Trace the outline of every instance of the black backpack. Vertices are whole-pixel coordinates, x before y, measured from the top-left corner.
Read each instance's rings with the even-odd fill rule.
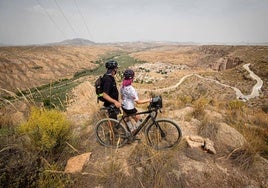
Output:
[[[101,82],[102,84],[102,80],[103,76],[99,76],[97,80],[95,82],[95,91],[97,96],[97,100],[98,104],[100,100],[101,101],[104,102],[105,100],[103,97],[103,90]]]

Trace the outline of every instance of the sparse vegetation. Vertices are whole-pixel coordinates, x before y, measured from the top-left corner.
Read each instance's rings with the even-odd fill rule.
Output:
[[[20,132],[28,136],[30,140],[29,146],[35,151],[44,152],[56,152],[54,151],[61,152],[65,145],[65,142],[69,140],[71,136],[70,128],[70,124],[61,112],[54,110],[38,109],[40,108],[33,107],[31,110],[30,116],[27,122],[22,124],[19,128]]]
[[[234,126],[246,139],[248,143],[248,145],[242,149],[246,151],[244,153],[250,154],[254,156],[257,154],[258,154],[268,159],[268,128],[262,128],[252,125],[248,124],[248,125],[237,123],[239,124],[235,124],[231,125]]]
[[[267,47],[233,46],[174,46],[161,46],[138,49],[132,47],[98,47],[94,48],[66,47],[16,47],[0,49],[1,69],[6,70],[7,75],[1,79],[3,84],[8,75],[16,76],[18,72],[22,79],[18,81],[14,76],[14,84],[10,90],[2,85],[1,94],[0,129],[0,184],[6,187],[83,187],[87,186],[102,187],[212,187],[220,182],[223,187],[242,187],[247,186],[266,187],[265,173],[261,174],[262,170],[251,173],[250,177],[246,174],[254,167],[257,155],[268,159],[268,147],[267,84],[262,87],[260,96],[245,102],[237,100],[233,90],[227,87],[221,87],[214,82],[207,81],[197,77],[188,79],[175,89],[161,93],[164,100],[164,108],[160,117],[171,117],[182,126],[183,136],[195,133],[199,136],[215,141],[221,123],[234,127],[245,139],[247,144],[226,153],[217,150],[220,154],[213,155],[206,153],[200,149],[189,148],[184,138],[179,146],[171,150],[160,152],[148,148],[146,144],[140,143],[130,145],[118,150],[109,151],[105,148],[96,144],[93,132],[95,122],[104,116],[95,112],[98,107],[93,106],[96,102],[89,99],[90,93],[83,90],[75,100],[81,100],[73,110],[76,114],[65,117],[61,111],[70,111],[65,106],[72,107],[72,96],[71,91],[84,81],[92,82],[94,76],[105,73],[104,62],[109,59],[118,60],[120,67],[117,76],[120,81],[124,69],[135,64],[150,63],[152,68],[136,66],[143,75],[149,75],[147,79],[140,78],[135,81],[136,86],[144,91],[143,95],[149,96],[151,92],[176,84],[182,76],[194,73],[230,86],[239,88],[245,94],[250,92],[254,82],[241,66],[219,72],[211,70],[219,59],[229,56],[239,57],[242,62],[251,63],[250,68],[267,83]],[[83,170],[82,174],[66,174],[63,170],[67,160],[71,156],[88,151],[92,152],[92,157]],[[44,80],[34,77],[29,79],[30,83],[37,79],[41,84],[29,89],[25,77],[29,73],[44,76]],[[24,116],[29,113],[29,120],[19,125],[14,123],[18,116]],[[168,69],[159,66],[158,62],[172,64],[171,68],[180,67],[173,73]],[[8,67],[17,63],[29,62],[28,68]],[[25,89],[12,90],[17,87],[19,82]],[[70,126],[69,120],[77,121],[77,125]],[[36,106],[31,112],[27,111],[31,105]],[[216,148],[220,148],[222,143],[217,143]],[[146,108],[147,105],[141,105],[140,108]],[[182,118],[180,112],[186,113]],[[19,134],[18,129],[24,134]],[[88,106],[82,106],[85,102]]]
[[[205,109],[206,105],[208,105],[209,102],[208,99],[204,98],[205,97],[200,97],[200,98],[193,102],[193,104],[194,110],[192,115],[194,115],[192,116],[198,119],[202,119],[203,118],[205,113]]]
[[[135,151],[131,154],[131,157],[129,163],[134,165],[133,166],[134,174],[134,179],[136,180],[140,180],[141,184],[139,187],[176,187],[180,182],[176,177],[176,176],[172,171],[174,170],[174,166],[176,162],[176,158],[174,158],[173,154],[175,154],[171,151],[161,152],[153,150],[143,145],[137,147]],[[134,183],[133,186],[135,185]]]
[[[41,172],[36,186],[40,187],[41,188],[53,187],[62,188],[66,187],[66,185],[73,185],[73,182],[68,174],[67,175],[63,173],[51,173],[51,171],[53,171],[57,172],[59,168],[56,164],[50,165],[51,164],[46,164],[41,170]]]
[[[218,128],[217,122],[214,120],[208,118],[204,118],[201,122],[202,122],[201,126],[199,128],[199,133],[202,137],[207,138],[211,138],[209,139],[215,140],[216,135]]]
[[[250,167],[253,163],[254,162],[254,158],[256,154],[254,151],[253,153],[251,149],[250,151],[246,146],[243,148],[239,148],[231,153],[230,158],[234,164],[246,170],[250,168]]]
[[[40,109],[33,107],[28,121],[19,126],[12,123],[8,117],[0,117],[0,148],[1,146],[0,155],[0,181],[2,186],[7,187],[55,187],[65,187],[66,184],[70,183],[68,176],[61,174],[54,174],[46,172],[48,170],[57,170],[62,163],[61,159],[67,157],[66,152],[66,141],[71,139],[70,124],[60,111]],[[52,165],[47,161],[52,161],[53,165]],[[20,134],[24,132],[24,136]],[[60,155],[65,155],[64,157]]]

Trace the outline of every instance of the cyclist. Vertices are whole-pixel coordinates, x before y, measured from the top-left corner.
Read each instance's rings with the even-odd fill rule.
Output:
[[[133,70],[129,69],[128,69],[126,70],[125,70],[123,75],[124,77],[120,90],[122,101],[122,105],[123,113],[129,115],[134,114],[138,111],[137,110],[135,107],[135,103],[140,104],[151,102],[152,99],[142,99],[144,100],[139,99],[138,94],[134,87],[132,85],[133,79],[134,81],[134,76],[135,74]],[[140,124],[141,120],[142,121],[140,116],[138,115],[132,115],[134,116],[130,116],[135,120],[137,126],[138,120]],[[127,123],[128,125],[131,130],[131,131],[135,130],[136,126],[131,124],[130,118],[129,120],[128,118]]]
[[[116,61],[112,60],[105,62],[105,66],[107,70],[108,71],[104,74],[103,79],[101,85],[101,86],[103,89],[103,97],[105,101],[104,102],[104,106],[107,107],[113,104],[116,106],[117,110],[114,110],[112,109],[108,111],[109,115],[110,118],[117,119],[117,112],[118,114],[120,110],[118,109],[121,107],[121,103],[117,100],[119,100],[119,92],[117,88],[116,82],[114,77],[117,72],[118,67],[118,63]]]

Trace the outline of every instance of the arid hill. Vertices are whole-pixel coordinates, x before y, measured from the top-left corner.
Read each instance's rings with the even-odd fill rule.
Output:
[[[51,185],[51,178],[54,184],[70,187],[224,187],[268,187],[268,158],[267,154],[268,118],[268,46],[185,45],[154,43],[140,43],[123,43],[89,46],[42,46],[20,47],[0,47],[0,95],[0,116],[6,119],[0,121],[0,163],[0,169],[3,174],[0,179],[6,185],[26,185],[30,182],[37,182],[43,185]],[[169,118],[179,124],[183,136],[179,145],[172,149],[164,151],[155,151],[148,146],[143,135],[139,135],[141,141],[130,144],[118,149],[105,148],[96,141],[94,130],[94,125],[103,116],[98,112],[103,103],[97,103],[93,85],[97,75],[104,71],[103,62],[108,59],[118,60],[120,67],[116,78],[120,87],[121,80],[120,75],[127,66],[136,71],[134,85],[138,90],[140,98],[151,97],[151,94],[163,96],[163,109],[158,118]],[[34,160],[29,160],[41,154],[33,155],[27,146],[29,138],[13,136],[6,133],[6,126],[15,127],[26,121],[29,115],[30,106],[34,105],[43,107],[48,105],[58,108],[55,102],[51,105],[47,99],[35,101],[37,96],[30,92],[14,97],[17,88],[24,90],[50,83],[58,80],[59,84],[44,89],[50,95],[48,99],[59,98],[56,94],[61,93],[66,100],[60,101],[59,106],[64,108],[63,112],[71,123],[73,137],[66,145],[63,152],[42,153],[41,157]],[[245,96],[250,96],[257,81],[256,77],[263,82],[260,89],[256,89],[258,95],[248,99],[238,96],[238,90]],[[204,142],[210,142],[212,150],[204,149]],[[70,157],[77,159],[75,163],[67,162]],[[246,69],[245,64],[257,76],[255,77]],[[147,105],[140,105],[137,109],[142,110],[146,109]],[[23,174],[17,173],[16,168],[23,169]],[[77,171],[73,172],[76,166],[82,167]],[[41,89],[37,95],[44,96]],[[75,79],[71,79],[77,74],[81,75]],[[57,91],[51,95],[51,90]],[[35,175],[41,171],[42,175]]]
[[[75,73],[85,69],[89,70],[97,67],[96,61],[102,58],[101,56],[117,48],[110,46],[72,46],[68,47],[64,46],[30,46],[28,47],[0,47],[0,88],[2,88],[13,91],[17,88],[23,90],[49,83],[61,79],[73,77]]]

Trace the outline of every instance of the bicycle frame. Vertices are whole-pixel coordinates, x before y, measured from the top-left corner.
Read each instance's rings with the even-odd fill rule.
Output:
[[[135,113],[136,114],[126,115],[127,114],[122,115],[121,112],[117,120],[110,118],[105,118],[97,122],[95,131],[97,136],[98,141],[103,145],[109,147],[115,147],[113,148],[121,147],[127,143],[131,143],[136,140],[141,140],[135,136],[139,134],[142,129],[144,129],[145,138],[150,146],[156,149],[163,149],[170,148],[178,144],[181,138],[181,131],[178,125],[174,121],[167,119],[162,118],[158,119],[157,117],[159,112],[161,113],[161,106],[155,106],[149,105],[147,110]],[[129,118],[134,118],[130,116],[143,115],[141,114],[146,114],[143,120],[139,126],[135,130],[131,132],[130,128],[127,124]],[[102,108],[102,110],[113,110],[114,106],[110,106],[108,107]],[[108,135],[111,138],[107,138]]]
[[[134,114],[128,115],[123,115],[121,119],[119,121],[120,124],[125,125],[127,130],[131,133],[131,136],[135,137],[140,131],[148,122],[151,119],[154,124],[156,124],[156,121],[155,121],[158,114],[158,110],[161,110],[158,108],[152,108],[154,109],[145,110],[147,111],[138,112]],[[128,126],[127,125],[127,121],[125,120],[131,117],[131,116],[140,115],[142,114],[148,114],[139,126],[132,132],[130,130]],[[153,114],[152,116],[152,112],[155,112],[154,116]],[[124,122],[123,124],[121,123]],[[157,124],[156,126],[158,127]]]

